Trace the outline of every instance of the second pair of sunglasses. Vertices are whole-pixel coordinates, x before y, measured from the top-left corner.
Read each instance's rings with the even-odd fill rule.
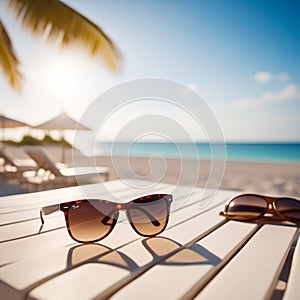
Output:
[[[118,203],[105,200],[89,199],[79,200],[43,207],[40,212],[42,224],[44,224],[44,215],[48,215],[57,211],[64,211],[65,220],[69,234],[73,240],[84,243],[95,242],[101,240],[110,234],[117,222],[120,210],[125,210],[128,219],[133,229],[139,234],[146,237],[151,237],[159,234],[166,228],[170,213],[170,206],[173,199],[172,195],[168,194],[154,194],[141,197],[126,203]]]
[[[241,221],[249,221],[256,220],[264,218],[264,220],[269,221],[288,221],[300,225],[300,202],[298,199],[285,197],[273,197],[255,194],[243,194],[235,197],[230,200],[225,206],[224,212],[219,213],[229,219]]]

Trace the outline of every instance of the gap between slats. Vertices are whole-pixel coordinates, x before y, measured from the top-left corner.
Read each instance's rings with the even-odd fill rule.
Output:
[[[280,299],[289,300],[295,300],[299,298],[300,292],[299,280],[300,276],[300,227],[298,233],[292,246],[280,275],[278,281],[276,288],[271,296],[271,300],[282,300]]]
[[[297,234],[295,226],[288,226],[264,224],[259,232],[246,244],[240,250],[236,255],[230,257],[224,266],[207,282],[203,285],[201,281],[193,287],[183,299],[209,299],[216,296],[216,292],[221,294],[225,297],[230,297],[230,299],[240,299],[242,287],[248,287],[243,291],[244,299],[258,299],[258,290],[262,299],[269,299],[274,290],[276,283],[292,244]],[[264,254],[269,247],[268,255],[269,259],[262,264],[262,256],[257,264],[250,259],[254,259],[253,255],[258,246],[266,241],[264,248],[261,248],[260,255]],[[256,269],[256,264],[261,268],[256,270],[257,276],[251,278],[256,280],[259,278],[260,287],[256,286],[254,282],[245,276]],[[278,251],[278,260],[270,265],[270,259],[274,257],[275,249]],[[236,271],[237,266],[241,266],[245,269],[243,273],[241,267],[240,270],[241,273],[237,274]],[[276,231],[281,235],[279,240],[275,235]],[[254,283],[255,289],[248,289]],[[270,242],[273,246],[277,246],[277,248],[270,248]],[[232,287],[236,284],[238,285],[238,290]],[[267,271],[270,266],[273,273]],[[259,275],[264,273],[264,279]],[[248,268],[246,265],[245,259],[247,259]],[[250,280],[245,283],[246,277]],[[262,241],[261,236],[266,236]],[[267,239],[271,239],[268,244]],[[255,256],[256,261],[259,258]],[[285,242],[288,244],[283,245]]]

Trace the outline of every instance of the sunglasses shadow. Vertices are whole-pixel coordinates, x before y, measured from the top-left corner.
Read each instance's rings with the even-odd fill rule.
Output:
[[[4,291],[4,295],[8,295],[17,294],[20,299],[20,297],[27,298],[32,290],[42,284],[61,275],[79,267],[88,264],[93,263],[109,265],[130,271],[130,273],[123,282],[130,281],[138,274],[140,275],[156,265],[191,265],[208,264],[217,265],[221,260],[216,256],[205,248],[197,244],[191,246],[186,248],[181,244],[174,240],[163,237],[153,237],[142,240],[142,244],[144,248],[152,257],[151,261],[140,267],[131,257],[117,249],[113,249],[107,246],[98,243],[84,244],[74,246],[69,249],[66,261],[65,268],[61,270],[43,278],[29,286],[25,289],[20,291],[14,289],[2,281],[0,281],[0,292]]]
[[[195,244],[187,248],[185,248],[179,243],[171,239],[163,237],[153,237],[142,240],[142,243],[145,248],[152,256],[152,261],[149,263],[154,263],[160,260],[160,264],[167,265],[182,265],[205,264],[211,264],[215,265],[221,262],[219,258],[202,246],[198,244]],[[119,250],[115,250],[103,245],[97,244],[85,244],[76,246],[70,249],[68,254],[66,270],[70,270],[83,264],[88,263],[102,263],[125,269],[131,272],[133,272],[140,267],[127,255]],[[171,258],[164,260],[168,255],[175,253]]]
[[[111,265],[117,267],[128,270],[135,270],[138,266],[130,257],[120,251],[116,250],[100,244],[93,243],[89,244],[84,244],[76,246],[70,249],[68,254],[67,261],[66,270],[71,270],[84,264],[89,263],[99,263]]]
[[[184,247],[179,243],[175,241],[168,238],[160,237],[153,237],[142,241],[143,245],[152,256],[154,261],[161,260],[159,264],[164,265],[190,265],[209,264],[216,265],[221,262],[221,259],[215,255],[207,249],[199,244],[194,244],[188,247]]]
[[[239,220],[229,219],[230,221],[246,223],[251,223],[259,225],[272,225],[277,226],[296,227],[300,228],[300,224],[296,224],[288,221],[283,220],[278,216],[275,215],[271,216],[265,216],[259,217],[255,219],[251,220]]]

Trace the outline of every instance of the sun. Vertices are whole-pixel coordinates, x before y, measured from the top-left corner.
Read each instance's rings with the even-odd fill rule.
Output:
[[[71,95],[76,92],[82,83],[82,74],[84,74],[84,68],[80,61],[80,60],[70,57],[65,56],[63,57],[58,57],[50,61],[46,69],[45,77],[47,86],[55,93],[59,95]]]

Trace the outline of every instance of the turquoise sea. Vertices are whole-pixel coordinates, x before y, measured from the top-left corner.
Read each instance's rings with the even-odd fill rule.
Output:
[[[211,159],[212,151],[211,145],[207,143],[198,143],[194,144],[182,143],[178,143],[174,144],[170,143],[141,142],[137,143],[124,143],[119,142],[115,143],[107,142],[99,142],[97,145],[97,154],[102,155],[131,156],[139,156],[146,157],[154,155],[158,155],[169,158],[176,158],[193,159],[197,158],[204,159]],[[300,143],[226,143],[226,159],[232,161],[246,161],[269,162],[300,162]],[[219,144],[213,144],[214,154],[214,158],[224,158],[222,150],[224,148]]]

